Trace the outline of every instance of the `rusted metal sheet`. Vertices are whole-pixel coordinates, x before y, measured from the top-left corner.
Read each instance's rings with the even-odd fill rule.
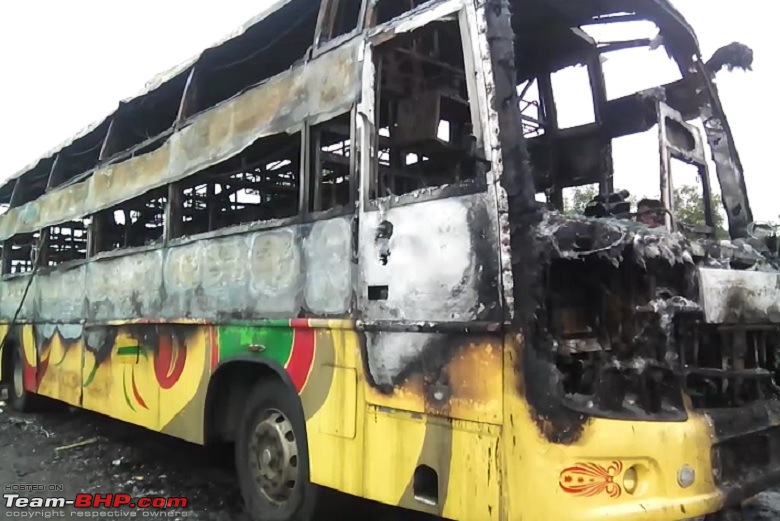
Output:
[[[20,233],[29,233],[45,227],[82,218],[193,174],[236,155],[259,138],[297,129],[306,121],[315,124],[347,111],[356,102],[360,88],[357,64],[358,47],[363,43],[355,40],[304,65],[277,75],[266,82],[196,117],[190,125],[173,134],[163,146],[154,151],[99,170],[82,182],[60,190],[55,190],[28,204],[10,210],[0,217],[0,241]]]

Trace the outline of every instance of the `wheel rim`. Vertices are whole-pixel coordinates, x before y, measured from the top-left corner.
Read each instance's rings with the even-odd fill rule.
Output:
[[[284,414],[277,410],[266,410],[261,420],[256,426],[252,434],[249,447],[249,453],[250,465],[254,481],[264,496],[274,504],[281,505],[287,502],[290,498],[298,479],[298,451],[296,437],[291,423]]]
[[[24,392],[23,377],[23,368],[20,360],[18,359],[16,361],[20,363],[15,363],[13,369],[13,389],[16,397],[21,398]]]

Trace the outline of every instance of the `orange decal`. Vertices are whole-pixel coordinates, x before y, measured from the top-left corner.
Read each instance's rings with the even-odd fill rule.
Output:
[[[606,467],[595,463],[578,463],[561,471],[559,478],[559,485],[564,492],[575,495],[590,497],[605,493],[615,499],[622,494],[622,487],[614,481],[621,472],[624,465],[618,461],[612,461],[610,465]]]

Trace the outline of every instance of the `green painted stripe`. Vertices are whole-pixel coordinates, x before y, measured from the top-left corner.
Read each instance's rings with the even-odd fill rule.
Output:
[[[140,346],[125,346],[123,347],[119,347],[115,353],[119,356],[138,356],[141,350]]]
[[[94,379],[98,370],[99,366],[97,363],[95,363],[86,381],[83,385],[84,388],[88,387],[92,382]]]
[[[219,356],[220,361],[238,356],[255,356],[273,360],[283,366],[288,360],[293,346],[293,331],[288,322],[286,327],[252,327],[230,326],[218,328]],[[250,346],[263,346],[264,350],[260,352],[250,352]]]
[[[130,398],[127,391],[127,371],[123,371],[123,390],[124,396],[126,403],[130,409],[134,412],[135,412],[135,410],[130,400]]]

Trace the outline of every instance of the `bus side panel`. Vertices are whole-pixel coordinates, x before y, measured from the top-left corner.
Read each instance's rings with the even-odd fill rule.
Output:
[[[36,374],[37,379],[36,392],[41,395],[56,399],[74,406],[81,406],[82,390],[82,366],[84,353],[83,334],[83,326],[79,324],[70,325],[62,324],[37,324],[33,326],[25,327],[23,338],[25,345],[25,352],[34,354],[37,349],[38,364]]]
[[[363,388],[358,383],[362,377],[362,370],[358,362],[358,338],[349,321],[296,319],[292,320],[267,321],[260,325],[236,325],[219,327],[218,339],[220,363],[235,357],[247,357],[270,361],[285,369],[291,383],[300,395],[307,424],[311,479],[315,483],[355,495],[361,495],[363,486],[362,466],[363,456],[363,438],[361,429],[364,407]]]
[[[128,324],[120,326],[97,326],[86,329],[84,362],[82,371],[83,407],[108,416],[197,443],[203,443],[203,407],[212,361],[212,348],[210,328],[205,326],[176,325]]]
[[[301,395],[306,417],[312,482],[357,496],[363,496],[364,478],[364,430],[365,402],[363,386],[359,384],[363,376],[359,358],[358,335],[350,329],[318,329],[316,336],[316,354],[314,366]]]
[[[367,402],[372,405],[418,413],[424,413],[467,421],[489,423],[500,426],[502,419],[503,386],[502,381],[503,364],[502,345],[500,336],[468,334],[441,334],[380,332],[367,339],[367,350],[378,358],[395,349],[396,353],[407,346],[420,346],[420,355],[410,358],[403,372],[393,383],[380,386],[366,381]]]
[[[500,428],[492,425],[445,419],[405,412],[388,410],[369,406],[365,426],[366,445],[365,498],[455,520],[500,520],[500,500],[501,478],[498,449]],[[417,495],[415,491],[415,470],[422,466],[429,468],[419,471]],[[430,481],[430,469],[436,472],[436,480]]]

